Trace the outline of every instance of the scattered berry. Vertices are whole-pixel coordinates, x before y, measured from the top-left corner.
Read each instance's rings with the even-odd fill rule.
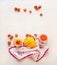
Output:
[[[40,5],[39,4],[38,9],[41,9],[43,7]]]
[[[29,13],[31,14],[32,12],[30,9]]]
[[[43,16],[42,12],[41,14],[40,12],[40,16]]]
[[[17,11],[17,7],[15,7],[14,10]]]
[[[8,38],[9,37],[12,35],[8,34]]]
[[[41,5],[37,6],[36,4],[34,7],[34,9],[37,11],[42,8]]]
[[[17,11],[20,12],[20,8],[18,8]]]
[[[26,34],[26,38],[27,37],[30,35]]]
[[[7,42],[8,44],[9,47],[11,44],[11,42],[10,41]]]
[[[25,12],[28,10],[25,8],[22,10]]]
[[[13,38],[12,34],[10,37],[10,40],[14,39]]]
[[[37,37],[37,34],[34,34],[35,37]]]
[[[26,34],[26,37],[32,37],[31,34]]]
[[[37,4],[36,6],[35,4],[34,8],[37,12],[38,9]]]
[[[41,48],[43,48],[43,46],[41,45],[38,46]]]
[[[18,37],[18,34],[15,34],[15,37]]]
[[[20,8],[15,7],[14,10],[18,12],[20,12]]]

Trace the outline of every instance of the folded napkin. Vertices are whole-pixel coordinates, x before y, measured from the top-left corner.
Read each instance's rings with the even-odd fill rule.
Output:
[[[37,62],[38,61],[42,59],[48,51],[49,49],[47,45],[43,48],[41,50],[40,48],[38,49],[40,53],[38,57],[36,54],[31,55],[30,58]]]
[[[9,48],[9,52],[15,59],[20,60],[21,60],[28,57],[32,59],[37,62],[38,61],[42,59],[45,55],[48,50],[49,49],[47,45],[45,47],[41,49],[36,47],[37,48],[32,49],[28,49],[25,47],[18,48],[15,46],[13,46]]]
[[[18,48],[17,48],[14,46],[9,48],[9,52],[15,59],[20,60],[28,57],[35,54],[36,56],[36,54],[39,55],[39,52],[37,51],[30,51],[24,50],[27,52],[21,51],[19,51]],[[22,46],[21,49],[23,49]],[[25,46],[24,48],[26,49]]]

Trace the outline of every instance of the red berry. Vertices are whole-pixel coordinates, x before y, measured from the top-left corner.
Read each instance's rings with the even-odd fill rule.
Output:
[[[30,34],[26,34],[26,37],[30,36],[28,35]]]
[[[37,37],[37,34],[34,34],[35,37]]]
[[[26,37],[32,37],[31,34],[26,34]]]
[[[8,38],[9,37],[12,35],[8,34]]]
[[[42,8],[40,4],[38,7],[38,9],[41,9]]]
[[[18,41],[17,39],[16,44],[18,44],[19,46],[20,42],[19,39]]]
[[[15,7],[14,10],[18,12],[20,12],[20,8]]]
[[[17,7],[15,7],[14,10],[17,11]]]
[[[43,16],[42,12],[41,14],[40,12],[40,16]]]
[[[20,12],[20,8],[17,8],[17,11]]]
[[[28,10],[25,8],[22,10],[25,12]]]
[[[15,37],[18,37],[18,34],[15,34]]]
[[[10,37],[10,40],[14,39],[13,38],[12,34]]]
[[[30,13],[32,13],[31,9],[29,12]]]
[[[38,10],[38,8],[36,4],[34,7],[35,10]]]
[[[41,45],[38,46],[41,48],[43,48],[43,46]]]
[[[7,42],[8,44],[9,47],[11,44],[11,42],[10,41]]]
[[[41,5],[38,6],[36,5],[35,4],[34,8],[37,12],[40,8],[41,10]]]

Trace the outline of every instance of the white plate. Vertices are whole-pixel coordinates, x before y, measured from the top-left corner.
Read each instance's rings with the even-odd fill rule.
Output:
[[[28,65],[26,64],[31,65],[57,65],[57,0],[17,0],[19,1],[15,0],[8,0],[6,1],[1,1],[0,4],[0,65],[19,65],[17,64],[24,65]],[[26,58],[27,59],[25,59],[21,62],[17,61],[11,56],[10,55],[8,52],[7,39],[8,41],[7,35],[8,33],[15,34],[15,33],[19,33],[21,38],[24,38],[25,34],[28,33],[35,34],[33,33],[41,34],[43,33],[48,35],[48,42],[49,50],[48,55],[47,55],[42,59],[38,62],[35,62],[31,60]],[[42,5],[42,9],[40,11],[36,12],[33,7],[35,4]],[[32,14],[27,13],[29,12],[24,13],[22,10],[22,9],[26,7],[29,11],[29,9],[32,9],[33,13],[32,11]],[[14,11],[14,8],[15,6],[18,7],[20,6],[21,8],[21,12],[19,13]],[[42,12],[43,13],[43,17],[41,17],[38,15]]]

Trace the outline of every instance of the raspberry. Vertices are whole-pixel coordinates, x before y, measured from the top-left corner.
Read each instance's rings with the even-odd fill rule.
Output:
[[[22,10],[25,12],[28,10],[25,8]]]
[[[18,34],[15,34],[15,37],[18,37]]]
[[[40,12],[40,16],[43,16],[42,12],[41,14]]]
[[[11,44],[10,40],[9,42],[8,40],[8,46],[12,45]]]

